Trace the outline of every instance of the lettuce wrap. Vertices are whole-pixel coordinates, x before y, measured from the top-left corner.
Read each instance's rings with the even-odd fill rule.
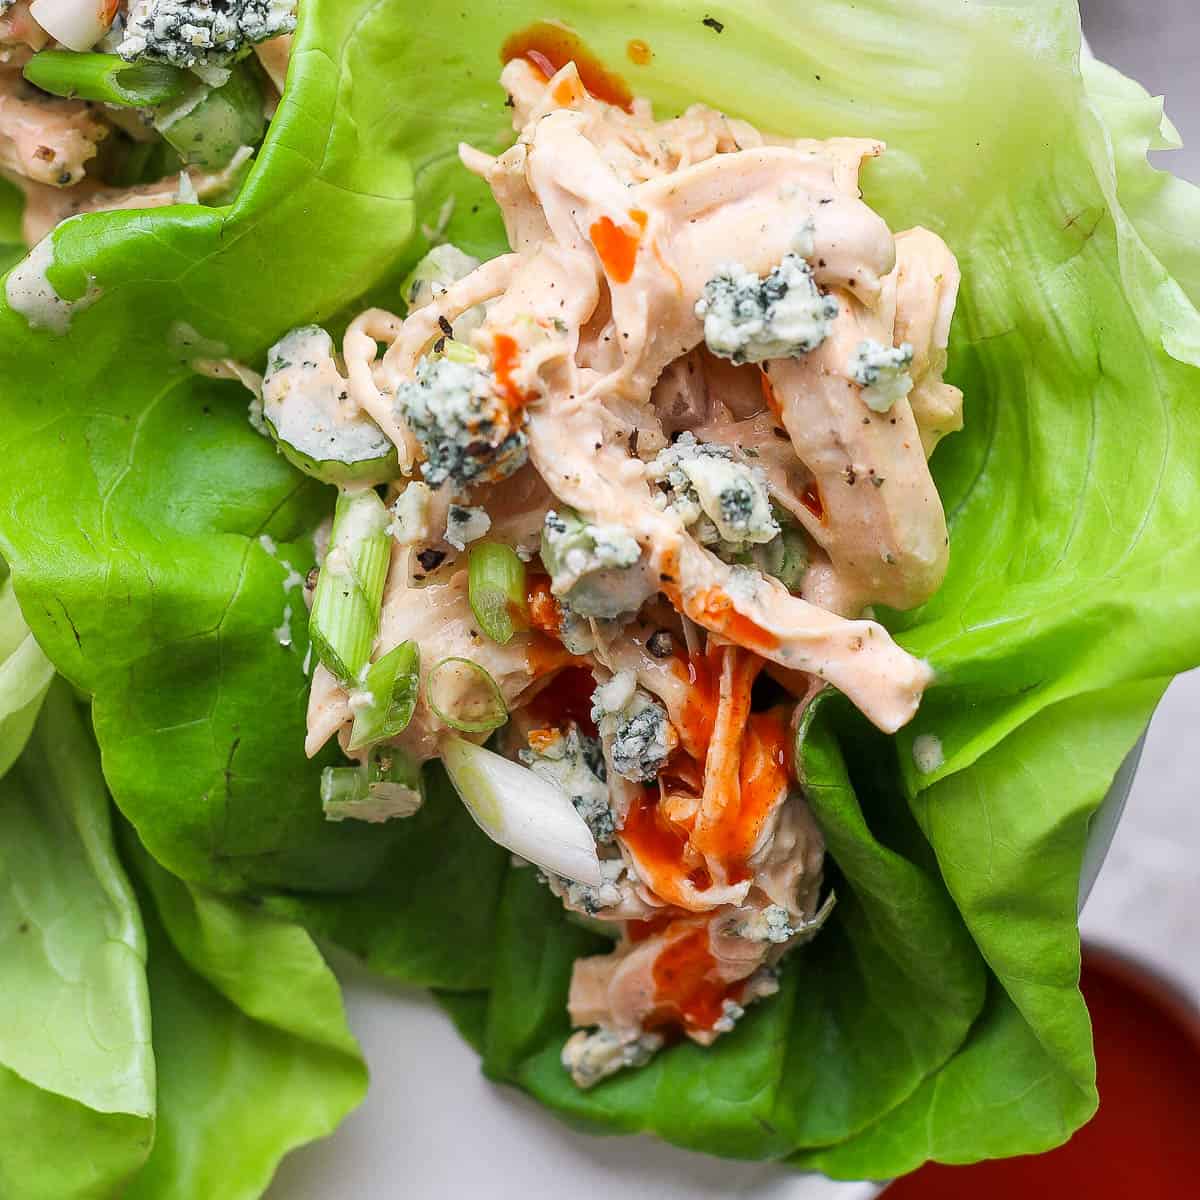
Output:
[[[1160,105],[1115,71],[1081,56],[1078,9],[1070,0],[831,0],[821,5],[748,0],[719,11],[678,0],[610,6],[563,0],[552,11],[665,114],[699,99],[780,133],[882,137],[891,147],[864,175],[865,198],[895,229],[922,223],[949,242],[964,271],[947,378],[966,393],[966,429],[940,445],[931,463],[951,526],[951,569],[941,592],[916,611],[880,614],[904,647],[932,662],[938,677],[911,726],[885,739],[831,695],[805,717],[800,774],[830,851],[840,904],[819,940],[788,958],[780,992],[710,1050],[675,1045],[643,1070],[578,1093],[558,1065],[570,964],[601,941],[568,921],[553,898],[475,829],[438,767],[427,770],[427,805],[414,819],[368,828],[323,821],[317,781],[329,755],[307,762],[302,749],[309,662],[304,606],[290,581],[313,565],[312,534],[333,494],[296,471],[247,422],[245,393],[190,371],[197,347],[257,364],[277,336],[308,321],[336,327],[367,300],[390,304],[444,213],[444,236],[480,258],[506,249],[499,219],[484,188],[458,165],[459,141],[497,152],[511,137],[496,74],[503,39],[548,12],[520,2],[415,12],[399,0],[309,0],[302,13],[285,96],[249,178],[232,206],[86,215],[58,227],[46,279],[69,308],[61,334],[0,307],[0,539],[27,622],[54,667],[90,697],[105,779],[129,834],[148,930],[212,983],[194,932],[200,903],[302,924],[397,979],[432,987],[493,1078],[523,1087],[570,1121],[596,1131],[646,1131],[709,1154],[779,1158],[841,1178],[889,1178],[930,1159],[954,1163],[1044,1150],[1068,1138],[1097,1106],[1089,1020],[1078,986],[1077,890],[1089,820],[1172,675],[1200,662],[1200,544],[1186,532],[1200,502],[1200,240],[1200,192],[1149,167],[1145,152],[1179,142]],[[122,1011],[135,1030],[120,1104],[91,1096],[108,1065],[81,1058],[79,1092],[3,1059],[22,1096],[0,1101],[0,1121],[42,1098],[86,1107],[88,1145],[130,1175],[152,1119],[140,926],[132,938]],[[159,1089],[164,1129],[134,1195],[168,1195],[153,1157],[207,1133],[177,1096],[205,1076],[172,1074],[165,1049]],[[250,1196],[265,1180],[251,1149],[244,1179],[195,1194]],[[167,1006],[187,1007],[177,978],[159,983]],[[940,763],[913,754],[917,737],[938,738]],[[211,1002],[239,1006],[237,990],[217,982]],[[626,58],[631,37],[651,47],[648,63]],[[137,911],[127,884],[120,900],[131,931]]]

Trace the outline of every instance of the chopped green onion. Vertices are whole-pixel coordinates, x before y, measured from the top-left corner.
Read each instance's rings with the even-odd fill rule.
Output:
[[[503,725],[508,720],[508,710],[499,687],[491,675],[479,664],[460,657],[448,657],[436,664],[429,672],[425,680],[426,700],[429,707],[442,722],[453,729],[471,733],[489,732]]]
[[[321,663],[345,684],[356,684],[370,657],[378,631],[383,589],[389,562],[391,542],[387,532],[388,511],[374,491],[366,489],[338,495],[329,550],[320,571],[310,618],[310,638]]]
[[[371,666],[367,673],[363,689],[370,699],[367,704],[356,711],[348,749],[352,751],[397,735],[405,729],[411,720],[418,698],[420,674],[419,646],[414,642],[406,641],[395,647]]]
[[[468,563],[468,591],[470,607],[485,634],[500,645],[507,644],[515,633],[529,628],[525,565],[511,547],[500,543],[484,542],[476,544],[470,549]]]
[[[414,759],[394,748],[380,748],[371,752],[366,761],[358,766],[324,768],[321,779],[321,801],[326,819],[333,821],[351,819],[380,822],[396,817],[410,817],[422,806],[424,799],[420,767]]]
[[[472,366],[478,361],[480,356],[469,346],[464,343],[450,339],[446,339],[442,351],[444,357],[451,361]]]
[[[166,64],[152,63],[130,63],[113,54],[79,53],[48,49],[34,55],[23,67],[24,77],[40,89],[53,95],[107,103],[127,107],[155,107],[184,93],[189,77],[184,71]]]
[[[216,88],[210,88],[196,80],[178,100],[167,108],[160,109],[155,118],[155,127],[167,142],[177,150],[186,163],[216,170],[226,166],[242,146],[255,146],[261,138],[264,126],[262,93],[257,77],[243,62],[235,67],[226,83]]]
[[[441,741],[443,763],[454,787],[475,821],[492,840],[542,868],[567,879],[595,887],[603,882],[594,837],[565,791],[522,765],[452,734]]]
[[[359,767],[326,767],[322,772],[320,788],[321,799],[324,806],[337,805],[355,802],[365,799],[367,794],[367,782],[365,774]]]

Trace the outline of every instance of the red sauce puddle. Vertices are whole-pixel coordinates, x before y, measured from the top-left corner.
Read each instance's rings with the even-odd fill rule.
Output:
[[[1095,1118],[1062,1147],[1044,1154],[956,1167],[931,1164],[897,1182],[886,1192],[886,1200],[997,1200],[1086,1197],[1090,1200],[1183,1197],[1196,1194],[1200,1161],[1200,1015],[1164,984],[1129,962],[1106,952],[1086,949],[1081,983],[1094,1023],[1100,1108]]]
[[[547,80],[569,62],[574,62],[583,85],[592,96],[628,111],[632,109],[633,94],[622,77],[604,65],[573,30],[557,23],[537,22],[507,37],[499,55],[504,63],[523,56],[540,70]],[[631,60],[638,61],[631,52]]]
[[[532,719],[558,729],[568,720],[574,720],[582,731],[594,737],[598,733],[591,717],[592,695],[596,685],[589,667],[565,667],[529,702],[528,711]]]

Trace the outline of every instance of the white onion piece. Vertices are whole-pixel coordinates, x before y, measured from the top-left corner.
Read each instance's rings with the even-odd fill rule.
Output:
[[[115,0],[33,0],[30,9],[31,16],[52,38],[75,52],[90,51],[103,37],[112,24],[119,5]]]
[[[597,886],[603,881],[593,835],[565,792],[527,768],[461,738],[449,735],[441,742],[442,759],[452,783],[477,824],[494,841],[548,871],[588,886]]]

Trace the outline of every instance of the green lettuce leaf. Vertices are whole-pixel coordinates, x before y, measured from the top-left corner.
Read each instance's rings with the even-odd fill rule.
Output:
[[[0,1194],[30,1200],[105,1200],[117,1193],[142,1164],[151,1148],[155,1107],[155,1067],[145,969],[146,945],[137,903],[113,847],[109,802],[94,748],[65,683],[53,686],[26,752],[0,786],[0,976],[6,1001],[0,1029]]]
[[[358,1047],[347,1027],[338,983],[309,936],[296,925],[258,912],[250,905],[190,886],[161,869],[130,835],[125,846],[140,885],[149,943],[149,982],[158,1070],[158,1132],[149,1161],[125,1194],[128,1200],[247,1200],[262,1195],[285,1152],[330,1132],[365,1096],[367,1077]]]
[[[293,1147],[329,1133],[366,1092],[366,1070],[345,1021],[338,984],[308,934],[296,925],[179,881],[157,866],[131,835],[125,841],[140,884],[141,906],[114,847],[109,802],[94,745],[65,682],[52,685],[28,748],[0,787],[0,971],[7,1000],[0,1036],[0,1195],[28,1200],[108,1200],[117,1195],[147,1200],[247,1200],[262,1195],[281,1157]]]
[[[6,773],[23,749],[32,731],[44,697],[54,676],[54,669],[36,641],[24,619],[5,565],[0,559],[0,778]]]
[[[1086,1015],[1076,989],[1075,890],[1087,820],[1169,676],[1200,661],[1200,468],[1197,193],[1148,167],[1144,150],[1171,140],[1154,103],[1112,71],[1079,60],[1078,12],[1072,0],[828,0],[820,5],[750,0],[719,14],[689,0],[632,0],[619,15],[594,0],[562,0],[553,11],[666,113],[699,99],[782,132],[883,136],[892,150],[865,173],[866,198],[897,228],[922,222],[942,234],[959,256],[965,278],[949,373],[966,394],[966,429],[939,448],[933,465],[950,520],[953,553],[945,588],[919,611],[886,615],[906,645],[933,661],[939,676],[914,724],[889,746],[846,717],[812,732],[810,785],[842,876],[837,922],[787,968],[783,992],[709,1052],[676,1046],[641,1073],[575,1094],[555,1063],[570,959],[596,944],[566,921],[528,873],[512,872],[469,830],[427,857],[442,810],[380,830],[324,825],[302,748],[304,613],[280,560],[307,568],[309,531],[330,504],[247,428],[236,388],[194,380],[178,363],[179,322],[251,359],[290,325],[313,318],[335,322],[359,290],[391,305],[390,284],[422,249],[413,224],[433,224],[453,197],[449,235],[480,256],[505,248],[493,208],[453,156],[459,139],[494,149],[510,136],[495,69],[504,36],[547,13],[523,0],[414,11],[400,0],[315,0],[306,6],[288,95],[248,184],[233,208],[83,217],[55,235],[55,282],[66,295],[101,290],[64,339],[29,330],[20,315],[0,309],[0,444],[8,470],[0,491],[0,539],[31,627],[57,667],[93,695],[107,778],[152,855],[197,885],[248,889],[346,942],[397,977],[473,990],[489,981],[483,918],[500,894],[486,1025],[478,989],[448,1001],[494,1076],[514,1080],[590,1128],[645,1129],[729,1155],[794,1154],[833,1173],[891,1175],[930,1155],[950,1161],[1040,1149],[1068,1135],[1094,1104]],[[938,738],[943,765],[921,775],[911,753],[916,735]],[[871,988],[929,1020],[928,1029],[876,1004]],[[629,37],[653,48],[649,66],[624,65]],[[940,944],[944,986],[917,969]],[[989,1002],[969,1037],[987,967]],[[292,647],[276,640],[290,603]]]
[[[6,270],[25,255],[21,222],[24,206],[24,199],[18,186],[5,179],[0,179],[0,270]]]
[[[1078,986],[1080,959],[1076,920],[1079,872],[1090,819],[1123,759],[1142,732],[1165,684],[1152,682],[1075,698],[1038,715],[973,765],[921,793],[916,812],[949,889],[993,975],[989,1004],[961,1051],[901,1105],[859,1135],[834,1148],[798,1156],[796,1162],[844,1178],[885,1178],[915,1169],[927,1158],[957,1163],[1016,1153],[1034,1153],[1058,1145],[1094,1114],[1097,1102],[1090,1025]]]
[[[262,898],[267,910],[301,922],[318,937],[330,939],[360,957],[368,966],[412,984],[458,990],[484,986],[490,981],[495,943],[495,914],[509,859],[508,853],[482,836],[442,769],[431,764],[425,771],[425,803],[419,813],[401,823],[393,849],[368,885],[349,896],[316,895],[299,891],[273,893]]]
[[[385,855],[391,832],[327,824],[315,799],[320,767],[298,753],[307,687],[304,606],[286,563],[302,574],[313,563],[309,534],[329,506],[332,493],[301,477],[245,421],[247,394],[197,378],[182,361],[188,343],[253,359],[288,327],[338,310],[383,273],[412,230],[411,166],[393,147],[391,90],[355,86],[359,78],[386,78],[397,31],[363,5],[309,5],[296,45],[289,89],[250,177],[232,208],[91,214],[66,223],[55,232],[53,280],[64,297],[99,289],[95,304],[75,313],[68,337],[30,328],[24,316],[0,304],[0,369],[6,473],[0,496],[0,536],[29,624],[60,670],[95,698],[95,720],[109,786],[158,859],[188,878],[223,888],[301,882],[315,890],[356,885]]]

